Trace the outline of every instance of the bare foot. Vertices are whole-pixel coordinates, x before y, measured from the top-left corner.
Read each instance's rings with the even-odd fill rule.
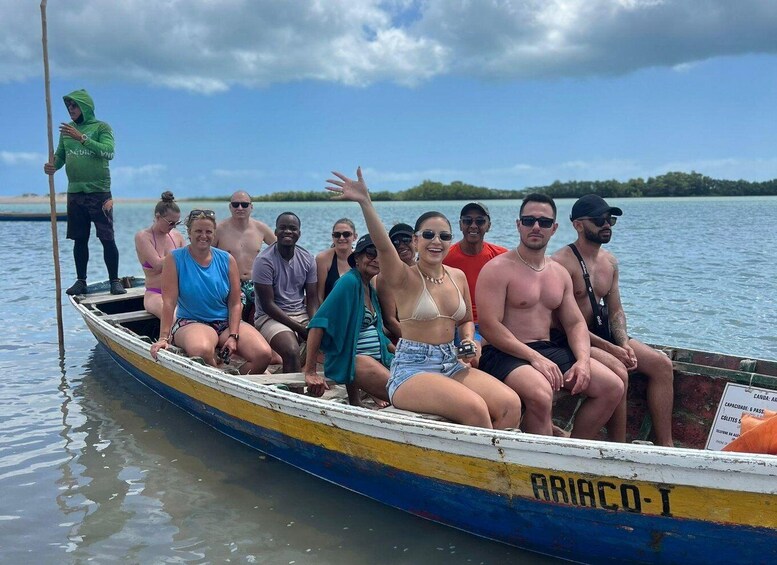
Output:
[[[556,437],[560,437],[569,438],[571,434],[560,427],[554,424],[553,423],[552,429],[553,427],[553,436]]]

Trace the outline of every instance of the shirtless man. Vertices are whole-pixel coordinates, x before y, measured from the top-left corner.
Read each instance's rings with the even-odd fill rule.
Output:
[[[275,243],[276,237],[270,227],[260,221],[251,218],[253,207],[250,195],[244,191],[237,191],[232,195],[229,209],[232,216],[218,224],[213,246],[229,252],[236,260],[240,274],[243,308],[242,320],[253,323],[252,313],[254,302],[254,289],[251,275],[254,261],[261,249],[263,242],[268,245]]]
[[[570,218],[578,236],[574,244],[581,255],[589,275],[603,331],[596,332],[598,326],[580,261],[568,245],[553,254],[553,259],[565,267],[572,277],[575,298],[591,330],[592,358],[596,359],[615,370],[639,371],[647,376],[647,402],[653,421],[656,444],[672,446],[673,370],[672,364],[667,356],[628,336],[626,328],[626,318],[621,301],[619,287],[619,271],[616,257],[600,247],[609,242],[618,216],[623,215],[620,208],[610,207],[604,199],[593,193],[579,198],[573,206]],[[626,441],[626,402],[624,397],[608,425],[608,433],[617,441]],[[600,304],[603,299],[607,314],[603,315]]]
[[[530,194],[523,200],[517,225],[520,238],[520,246],[492,259],[481,270],[476,287],[481,334],[487,341],[480,360],[480,368],[504,382],[518,393],[525,408],[521,429],[527,432],[546,435],[553,434],[551,414],[554,392],[566,387],[573,394],[584,393],[587,397],[576,414],[572,437],[594,439],[623,398],[624,386],[620,378],[603,364],[590,358],[590,344],[587,326],[574,298],[571,278],[565,268],[545,257],[545,250],[557,227],[555,202],[544,194]],[[568,339],[550,342],[550,331],[554,315],[564,329]]]

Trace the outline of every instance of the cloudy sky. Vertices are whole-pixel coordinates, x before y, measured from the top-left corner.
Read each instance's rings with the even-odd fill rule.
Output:
[[[112,168],[114,196],[155,197],[169,187],[178,197],[227,194],[239,188],[258,194],[280,190],[319,190],[332,169],[351,172],[360,164],[372,188],[393,190],[411,187],[426,179],[517,189],[560,181],[644,178],[672,171],[695,171],[717,178],[760,180],[777,178],[777,3],[773,0],[282,0],[48,0],[48,25],[54,124],[68,119],[61,96],[77,88],[86,88],[95,100],[97,117],[111,123],[118,143]],[[48,192],[42,169],[47,149],[39,0],[0,0],[0,115],[5,126],[0,141],[0,195]],[[63,171],[56,176],[57,191],[67,188]]]

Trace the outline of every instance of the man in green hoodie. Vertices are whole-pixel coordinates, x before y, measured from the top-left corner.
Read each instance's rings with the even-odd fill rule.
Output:
[[[64,165],[68,179],[68,192],[67,209],[68,215],[67,238],[74,240],[74,256],[77,278],[76,282],[65,292],[69,295],[85,294],[89,251],[88,244],[92,222],[103,247],[103,254],[110,281],[111,294],[122,294],[126,293],[118,277],[119,253],[114,240],[113,219],[113,203],[110,188],[109,160],[114,157],[114,139],[111,127],[107,123],[94,119],[94,101],[84,89],[72,92],[63,98],[72,122],[60,124],[60,138],[53,162],[44,164],[44,173],[52,175]]]

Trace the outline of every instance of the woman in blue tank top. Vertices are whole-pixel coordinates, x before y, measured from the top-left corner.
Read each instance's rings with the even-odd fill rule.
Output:
[[[188,355],[202,357],[207,364],[218,367],[235,352],[247,361],[239,368],[242,374],[264,372],[270,362],[271,350],[267,342],[253,326],[241,321],[242,306],[239,273],[235,259],[228,252],[212,247],[216,226],[215,213],[211,210],[193,210],[185,221],[191,244],[166,255],[162,270],[162,290],[163,304],[159,339],[151,348],[151,354],[156,360],[157,352],[171,344],[181,347]]]

